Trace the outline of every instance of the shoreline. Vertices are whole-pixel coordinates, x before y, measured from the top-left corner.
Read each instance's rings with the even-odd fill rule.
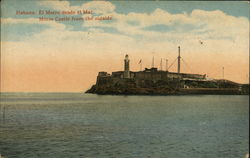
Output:
[[[96,88],[95,85],[88,90],[84,93],[89,93],[101,95],[143,95],[148,96],[146,95],[153,96],[166,96],[173,95],[177,96],[182,95],[249,95],[249,90],[241,90],[234,88],[225,88],[221,89],[217,88],[198,88],[182,89],[172,90],[156,88],[141,88],[121,89],[116,89],[104,87],[100,88]]]

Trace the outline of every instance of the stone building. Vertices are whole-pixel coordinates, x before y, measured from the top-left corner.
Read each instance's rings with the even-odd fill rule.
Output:
[[[133,72],[135,71],[130,71],[129,62],[130,62],[129,57],[130,56],[126,55],[124,61],[124,71],[120,71],[112,72],[112,74],[108,74],[107,72],[99,72],[98,76],[97,77],[97,81],[96,85],[100,85],[107,84],[114,85],[116,84],[121,85],[125,84],[129,82],[132,83],[136,87],[148,87],[148,85],[152,85],[160,83],[162,83],[162,85],[166,84],[170,84],[174,83],[179,85],[177,86],[185,87],[185,81],[190,80],[205,80],[207,75],[182,73],[165,71],[160,71],[156,68],[155,67],[149,68],[145,68],[145,70],[141,71]]]

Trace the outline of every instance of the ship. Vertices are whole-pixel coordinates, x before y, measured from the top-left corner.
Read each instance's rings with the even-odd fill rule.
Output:
[[[206,74],[180,73],[181,66],[180,45],[178,48],[178,56],[176,59],[178,62],[177,72],[171,72],[167,70],[159,70],[152,64],[152,68],[145,68],[144,70],[136,71],[130,71],[130,60],[128,54],[125,55],[124,64],[124,71],[115,71],[110,74],[103,71],[99,72],[96,80],[96,84],[91,87],[86,93],[102,94],[103,95],[107,94],[116,95],[177,95],[198,94],[202,94],[241,95],[245,95],[249,94],[249,84],[242,84],[228,80],[224,79],[214,79],[208,78]]]

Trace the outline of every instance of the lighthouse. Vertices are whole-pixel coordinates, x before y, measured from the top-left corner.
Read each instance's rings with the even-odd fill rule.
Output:
[[[126,54],[124,61],[124,78],[130,78],[130,76],[129,63],[130,61],[128,55]]]

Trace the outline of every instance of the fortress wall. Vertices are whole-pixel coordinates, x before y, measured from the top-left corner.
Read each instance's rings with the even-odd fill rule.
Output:
[[[121,78],[112,78],[112,85],[125,85],[125,80]]]
[[[182,78],[182,75],[177,73],[168,73],[168,78],[172,79],[177,78]]]
[[[171,79],[176,78],[180,78],[180,79],[184,78],[199,79],[205,79],[206,77],[205,75],[195,74],[177,73],[173,72],[159,71],[146,71],[134,72],[130,71],[130,78],[142,79],[151,80],[149,79],[156,80],[160,80],[169,78]],[[124,72],[125,71],[118,71],[116,72],[112,72],[112,77],[121,78],[123,78]],[[108,73],[104,72],[99,72],[99,76],[105,76],[109,75]]]
[[[111,76],[97,76],[97,80],[96,84],[97,86],[110,84],[112,82],[111,78],[112,80]]]
[[[180,82],[183,78],[198,79],[204,79],[206,75],[192,74],[178,73],[162,71],[153,71],[147,70],[149,71],[144,71],[134,72],[130,71],[130,78],[127,79],[123,78],[124,72],[125,71],[122,71],[112,72],[112,76],[106,72],[99,72],[98,75],[96,85],[99,86],[121,86],[123,87],[127,85],[132,85],[132,84],[136,87],[149,87],[153,85],[161,83],[165,83],[167,85],[171,85],[173,88],[172,84],[176,85],[175,81],[176,82]],[[184,84],[180,87],[184,87]],[[178,84],[181,85],[181,83]]]
[[[162,80],[162,73],[156,72],[155,71],[152,75],[153,80]]]
[[[98,76],[109,76],[111,75],[106,72],[100,72],[99,71]]]
[[[124,72],[122,71],[118,71],[116,72],[112,72],[112,77],[121,78],[123,77]]]
[[[167,73],[165,72],[138,72],[135,74],[135,78],[137,79],[150,80],[160,80],[167,79]]]
[[[206,75],[194,74],[182,74],[183,78],[187,78],[198,79],[205,79],[206,77]]]

